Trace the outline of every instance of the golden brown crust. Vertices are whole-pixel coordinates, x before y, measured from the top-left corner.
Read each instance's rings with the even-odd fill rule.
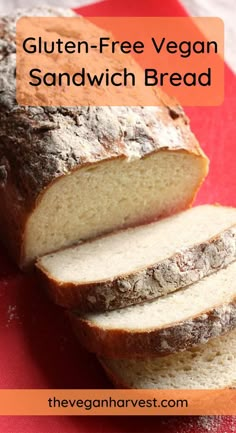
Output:
[[[180,352],[207,342],[212,338],[220,336],[236,327],[236,297],[227,304],[216,306],[210,310],[193,317],[187,319],[183,322],[169,324],[168,327],[153,329],[147,329],[143,331],[136,330],[114,329],[102,328],[90,321],[79,317],[72,313],[68,313],[75,333],[80,341],[88,350],[97,354],[97,355],[112,358],[141,358],[157,356],[164,356],[173,353]]]

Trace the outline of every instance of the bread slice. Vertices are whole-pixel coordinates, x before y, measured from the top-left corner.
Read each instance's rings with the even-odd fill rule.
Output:
[[[89,350],[108,357],[124,358],[141,357],[163,355],[185,350],[189,348],[206,342],[212,338],[220,335],[236,327],[236,261],[225,269],[221,270],[198,282],[159,299],[130,307],[103,313],[78,316],[71,314],[74,328],[80,340]]]
[[[236,208],[206,205],[193,208],[179,214],[148,225],[122,231],[40,258],[37,264],[41,280],[46,287],[54,301],[63,306],[80,310],[99,312],[123,307],[159,297],[196,281],[225,266],[236,259]]]
[[[17,105],[15,99],[15,20],[23,15],[58,16],[67,15],[68,11],[46,8],[37,10],[25,10],[0,19],[0,37],[2,41],[0,48],[0,76],[4,78],[1,83],[0,104],[0,237],[16,261],[23,267],[33,262],[35,258],[56,250],[116,229],[144,223],[188,208],[192,203],[198,190],[208,171],[208,161],[190,129],[189,122],[182,109],[170,98],[157,89],[155,91],[155,103],[153,107],[142,107],[138,101],[135,107],[114,107],[26,107]],[[91,28],[96,37],[104,36],[104,31],[87,22],[80,32],[81,39],[86,39]]]
[[[140,360],[135,359],[129,360],[99,359],[108,375],[116,386],[120,388],[153,389],[215,389],[232,388],[236,386],[236,330],[214,339],[206,343],[188,351],[163,357],[159,357]]]

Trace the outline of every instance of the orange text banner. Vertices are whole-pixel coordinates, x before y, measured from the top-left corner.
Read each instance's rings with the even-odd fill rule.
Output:
[[[56,389],[26,390],[2,389],[0,392],[0,415],[236,415],[236,390],[233,389],[229,390],[60,390]]]
[[[17,85],[17,102],[22,105],[45,106],[85,106],[134,105],[151,106],[166,104],[175,105],[177,100],[183,105],[220,105],[224,98],[224,62],[223,58],[224,26],[220,18],[200,18],[180,17],[176,18],[144,17],[95,17],[87,19],[80,17],[59,17],[55,18],[23,17],[17,21],[17,67],[16,71]],[[163,91],[173,98],[166,101]]]

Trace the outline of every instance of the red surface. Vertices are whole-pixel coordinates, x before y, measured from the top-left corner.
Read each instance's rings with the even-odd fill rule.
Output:
[[[33,277],[22,275],[6,256],[3,247],[0,251],[0,375],[0,388],[107,388],[111,386],[95,358],[79,347],[61,310],[50,303],[41,291]],[[209,418],[195,417],[176,418],[170,417],[154,418],[142,417],[138,418],[126,417],[65,417],[0,417],[0,433],[131,433],[153,432],[158,433],[225,433],[236,432],[236,420],[231,417],[213,417]],[[236,206],[235,183],[235,164],[234,155],[235,151],[236,113],[236,81],[232,72],[226,66],[226,97],[223,106],[214,108],[188,108],[187,111],[191,118],[192,127],[211,160],[211,169],[210,174],[198,197],[197,202],[219,202]],[[109,1],[79,9],[83,15],[145,16],[185,16],[185,12],[175,0],[158,1],[154,0],[136,1]]]

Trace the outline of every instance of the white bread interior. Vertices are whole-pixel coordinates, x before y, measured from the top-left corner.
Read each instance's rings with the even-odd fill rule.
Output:
[[[101,359],[102,363],[109,376],[118,387],[122,387],[142,389],[220,389],[236,386],[236,329],[223,336],[213,339],[206,344],[197,347],[191,350],[163,357],[140,360],[125,360]]]
[[[180,251],[201,243],[206,242],[223,231],[236,224],[236,208],[210,205],[203,205],[188,210],[155,223],[124,230],[69,248],[42,257],[38,262],[41,268],[53,279],[59,284],[66,283],[89,284],[104,281],[112,281],[116,278],[131,274],[156,264],[161,261],[172,256]],[[214,245],[209,249],[209,268],[217,268],[217,263],[210,263],[214,258],[217,252]],[[197,252],[195,261],[199,260]],[[198,268],[198,263],[195,263],[195,268]],[[224,252],[222,247],[222,257]]]
[[[182,210],[190,205],[207,171],[207,159],[204,164],[203,158],[190,153],[178,151],[171,152],[162,150],[141,159],[128,160],[119,158],[86,167],[76,170],[70,174],[57,179],[49,188],[45,190],[36,208],[28,219],[25,234],[24,249],[25,261],[30,262],[34,258],[41,256],[47,253],[89,238],[120,228],[144,222]]]

